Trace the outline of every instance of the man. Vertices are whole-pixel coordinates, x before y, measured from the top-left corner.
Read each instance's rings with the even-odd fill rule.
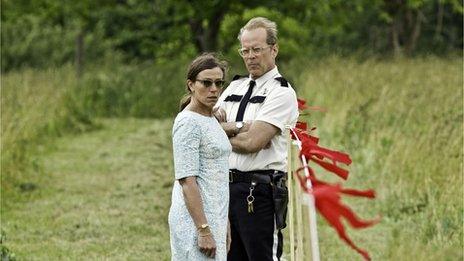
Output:
[[[294,126],[298,117],[297,102],[295,93],[288,82],[280,75],[275,62],[278,53],[277,34],[276,24],[266,18],[258,17],[250,20],[240,31],[238,36],[241,46],[239,52],[250,75],[244,77],[236,76],[229,86],[222,94],[217,105],[219,109],[216,114],[228,136],[233,148],[233,152],[229,158],[230,176],[230,202],[229,213],[232,241],[230,250],[228,254],[228,260],[236,261],[247,260],[259,261],[264,260],[279,260],[282,254],[282,235],[280,231],[285,225],[286,205],[288,201],[287,190],[285,186],[287,163],[287,153],[285,131],[285,125]]]

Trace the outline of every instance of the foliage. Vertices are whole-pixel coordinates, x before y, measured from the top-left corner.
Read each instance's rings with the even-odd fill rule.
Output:
[[[117,0],[93,1],[87,0],[77,1],[38,0],[31,4],[27,1],[2,0],[2,71],[25,67],[41,67],[56,66],[76,60],[77,38],[82,35],[84,42],[84,59],[91,64],[116,52],[121,54],[125,61],[150,61],[158,64],[177,59],[185,59],[205,51],[219,51],[231,58],[238,46],[236,36],[239,30],[250,18],[258,15],[268,17],[276,21],[280,29],[281,58],[285,60],[302,55],[316,57],[335,53],[342,54],[360,53],[375,54],[402,54],[433,53],[442,54],[463,48],[463,4],[456,0],[445,0],[371,1],[367,0],[345,1],[299,0],[277,1],[181,1]]]
[[[62,65],[73,61],[75,54],[75,40],[78,33],[85,29],[86,23],[90,24],[89,18],[81,13],[87,13],[93,6],[84,7],[85,1],[67,2],[45,0],[31,1],[16,1],[2,0],[2,26],[1,30],[2,40],[1,54],[2,58],[2,71],[17,68],[27,67],[44,68]],[[113,40],[103,35],[103,29],[100,23],[94,23],[90,28],[84,38],[86,48],[85,55],[87,60],[95,60],[111,51]],[[75,3],[72,7],[70,3]]]

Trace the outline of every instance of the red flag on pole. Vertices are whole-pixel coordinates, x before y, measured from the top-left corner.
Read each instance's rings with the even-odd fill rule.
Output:
[[[341,220],[344,218],[352,227],[357,229],[369,227],[377,223],[379,218],[372,220],[361,220],[349,207],[342,203],[342,194],[359,197],[375,198],[375,192],[371,190],[344,189],[341,184],[330,184],[317,179],[314,170],[309,166],[305,166],[294,172],[299,181],[300,185],[306,193],[310,193],[314,196],[315,206],[318,211],[337,232],[340,238],[360,254],[367,260],[371,260],[368,252],[356,246],[346,233],[345,228]],[[312,136],[307,132],[307,122],[297,122],[296,127],[291,130],[292,139],[301,142],[300,157],[304,157],[308,163],[313,162],[317,164],[326,170],[333,173],[346,180],[348,177],[349,171],[342,168],[336,164],[341,163],[348,165],[352,163],[348,154],[334,150],[331,150],[318,145],[319,138]],[[310,108],[306,105],[306,101],[302,99],[298,99],[298,106],[299,110],[304,110]],[[300,175],[299,172],[307,167],[309,176]],[[312,186],[308,188],[308,178]]]

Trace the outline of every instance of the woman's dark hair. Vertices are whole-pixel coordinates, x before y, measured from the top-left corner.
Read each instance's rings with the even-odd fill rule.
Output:
[[[222,70],[223,74],[223,80],[225,77],[226,69],[227,67],[226,62],[219,59],[215,53],[205,53],[195,58],[189,66],[187,74],[187,80],[195,81],[198,74],[202,71],[208,69],[212,69],[218,67]],[[180,103],[180,112],[190,103],[191,99],[191,91],[186,83],[186,90],[187,92],[181,100]]]

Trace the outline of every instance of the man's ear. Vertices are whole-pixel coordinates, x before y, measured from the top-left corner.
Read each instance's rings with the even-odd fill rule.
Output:
[[[278,54],[279,48],[278,44],[277,43],[272,47],[273,51],[274,58],[276,58],[277,54]]]

